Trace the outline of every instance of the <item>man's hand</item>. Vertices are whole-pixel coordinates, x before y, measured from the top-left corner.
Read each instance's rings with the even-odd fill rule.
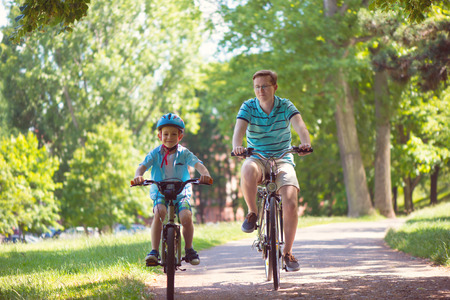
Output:
[[[206,175],[201,175],[200,179],[199,180],[200,183],[208,184],[212,184],[213,182],[213,180],[210,176]]]
[[[311,152],[312,148],[310,144],[307,143],[303,144],[303,143],[299,145],[300,150],[309,151],[307,152],[299,152],[298,155],[301,156],[305,156],[311,154]]]
[[[246,148],[245,150],[245,147],[241,146],[237,146],[233,148],[233,152],[235,155],[239,155],[245,152]]]

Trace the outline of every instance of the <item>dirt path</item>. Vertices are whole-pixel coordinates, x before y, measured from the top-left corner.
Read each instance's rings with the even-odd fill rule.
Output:
[[[392,250],[385,245],[383,239],[387,228],[398,225],[400,220],[387,220],[379,222],[344,223],[316,226],[298,229],[293,253],[300,260],[302,269],[298,272],[287,273],[283,271],[281,275],[281,288],[277,291],[273,291],[273,283],[265,281],[263,262],[260,253],[251,249],[254,234],[248,239],[237,241],[205,251],[200,252],[201,264],[197,266],[186,265],[186,272],[176,272],[175,285],[176,299],[450,299],[450,270],[442,267],[433,267],[429,262]],[[165,277],[161,276],[148,287],[157,299],[165,299]]]

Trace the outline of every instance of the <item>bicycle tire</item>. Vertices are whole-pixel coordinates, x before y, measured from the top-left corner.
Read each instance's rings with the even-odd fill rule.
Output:
[[[171,227],[170,226],[167,230],[167,253],[166,262],[167,284],[167,299],[173,300],[174,296],[174,280],[176,267],[175,250],[176,245],[175,242],[176,237],[175,234],[175,228]]]
[[[264,250],[263,248],[264,258],[265,270],[267,282],[272,280],[273,273],[273,269],[272,262],[270,258],[270,250],[269,252],[270,244],[270,216],[265,206],[264,206],[262,210],[263,212],[263,217],[262,219],[264,223],[263,225],[264,227],[263,240]]]
[[[270,213],[269,211],[270,218],[270,234],[269,239],[270,243],[269,252],[269,258],[271,262],[274,288],[276,290],[278,290],[280,281],[280,241],[278,221],[278,212],[277,205],[278,205],[276,197],[270,197]]]

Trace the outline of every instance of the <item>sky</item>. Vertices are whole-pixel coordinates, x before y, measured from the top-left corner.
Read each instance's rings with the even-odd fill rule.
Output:
[[[6,25],[6,12],[4,7],[3,2],[0,1],[0,27]],[[3,35],[0,31],[0,41],[2,40],[3,36]]]

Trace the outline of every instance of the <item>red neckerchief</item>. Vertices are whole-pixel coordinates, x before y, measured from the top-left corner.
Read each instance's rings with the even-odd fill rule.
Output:
[[[162,145],[163,147],[166,151],[166,152],[161,164],[161,168],[163,167],[164,161],[167,166],[168,164],[167,157],[169,153],[173,150],[175,150],[178,146],[178,144],[171,148],[166,147],[164,144]]]

